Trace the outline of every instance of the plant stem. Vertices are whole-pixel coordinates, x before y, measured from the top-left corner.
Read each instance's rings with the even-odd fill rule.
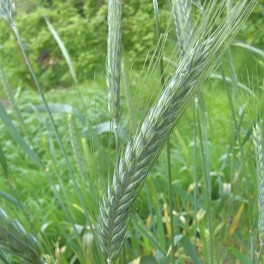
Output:
[[[197,130],[196,125],[197,127],[197,122],[196,118],[198,114],[197,112],[198,106],[198,100],[197,97],[194,101],[193,108],[193,123],[194,131],[193,129],[194,137],[194,148],[193,146],[194,154],[194,166],[193,170],[194,174],[194,181],[195,185],[194,190],[194,245],[196,248],[197,242],[196,232],[197,226],[197,203],[198,186],[197,169]]]
[[[205,103],[202,94],[202,92],[199,96],[199,104],[201,111],[200,117],[199,115],[198,115],[200,143],[201,149],[202,165],[205,187],[205,197],[206,207],[208,218],[209,240],[209,245],[210,249],[209,256],[209,263],[211,264],[215,263],[214,256],[213,231],[213,227],[211,209],[211,190],[210,171],[210,166],[209,168],[210,161],[209,161],[208,142],[207,129],[206,110]]]
[[[173,259],[174,257],[175,250],[174,243],[174,231],[173,210],[173,199],[172,182],[171,161],[170,140],[168,138],[166,145],[167,164],[168,182],[168,189],[169,205],[170,225],[170,233],[171,253]],[[161,86],[163,90],[165,86],[165,77],[164,66],[162,49],[161,45],[161,41],[162,35],[161,33],[160,22],[158,4],[157,0],[153,0],[154,11],[155,15],[156,27],[156,32],[158,44],[159,45],[158,50],[160,53],[159,63],[161,80]]]

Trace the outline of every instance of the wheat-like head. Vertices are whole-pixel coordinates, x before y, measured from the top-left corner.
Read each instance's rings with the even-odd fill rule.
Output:
[[[256,157],[256,163],[258,178],[258,204],[259,216],[258,225],[259,233],[260,245],[264,247],[264,146],[263,131],[261,127],[261,124],[256,124],[253,128],[253,140],[255,149]]]
[[[108,98],[108,106],[109,112],[115,124],[118,120],[120,112],[120,83],[121,61],[121,37],[122,33],[121,28],[121,0],[108,0],[108,28],[107,51],[107,76]]]
[[[172,3],[172,11],[175,28],[178,45],[178,50],[180,57],[182,57],[186,51],[192,34],[191,11],[191,0],[173,0]]]
[[[100,208],[100,223],[101,243],[106,254],[111,261],[116,258],[119,253],[126,231],[126,221],[130,213],[131,208],[153,163],[158,156],[172,131],[187,102],[193,87],[196,83],[201,72],[201,66],[208,55],[208,49],[210,46],[210,41],[206,41],[198,45],[195,48],[184,61],[185,69],[178,70],[176,74],[162,94],[161,98],[157,102],[152,108],[143,122],[141,127],[134,139],[129,143],[116,171],[114,175],[113,185],[108,187],[108,196],[103,198],[103,204]]]
[[[0,17],[4,18],[2,19],[7,19],[11,21],[12,19],[12,13],[15,7],[15,6],[12,0],[0,0]]]
[[[212,62],[214,57],[220,58],[216,54],[220,47],[225,49],[240,26],[242,21],[247,17],[256,2],[241,1],[233,10],[232,21],[224,19],[223,23],[212,33],[212,28],[205,28],[212,16],[212,11],[215,6],[211,3],[209,13],[210,18],[206,18],[206,25],[202,25],[194,41],[191,45],[192,49],[189,48],[179,63],[174,75],[165,88],[160,97],[148,113],[134,138],[127,146],[114,173],[113,184],[108,186],[108,193],[104,196],[100,211],[98,231],[101,246],[107,257],[108,263],[112,263],[118,256],[122,247],[126,231],[127,222],[136,198],[142,187],[147,175],[163,148],[169,137],[186,108],[192,101],[200,90],[201,86],[214,68]],[[215,16],[219,17],[218,12],[223,9],[216,10]],[[216,4],[217,0],[212,2]],[[226,39],[230,41],[225,43]]]

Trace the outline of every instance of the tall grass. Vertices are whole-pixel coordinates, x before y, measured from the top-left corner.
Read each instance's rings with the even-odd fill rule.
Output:
[[[153,248],[158,248],[162,256],[172,252],[171,257],[166,258],[165,263],[175,262],[183,248],[194,263],[200,263],[200,246],[196,240],[198,231],[203,240],[204,259],[209,263],[216,263],[217,259],[214,234],[211,206],[212,188],[207,129],[206,109],[200,92],[205,86],[210,76],[219,65],[223,56],[234,38],[258,2],[254,0],[249,1],[241,0],[232,5],[230,1],[207,1],[201,6],[200,2],[196,1],[199,8],[198,15],[192,12],[191,1],[172,1],[168,25],[165,34],[176,31],[177,41],[172,54],[179,53],[174,57],[177,65],[168,70],[163,64],[162,27],[160,23],[157,1],[153,1],[156,23],[156,32],[158,41],[157,56],[152,65],[159,65],[160,94],[140,123],[135,133],[125,146],[121,140],[122,121],[120,96],[121,62],[122,9],[120,0],[108,0],[107,74],[106,79],[108,91],[108,109],[114,129],[106,127],[106,123],[93,126],[74,109],[63,105],[57,105],[57,110],[68,116],[69,139],[74,153],[73,160],[69,158],[65,145],[67,144],[54,117],[55,107],[49,104],[39,84],[27,55],[13,17],[13,8],[11,0],[0,0],[0,16],[8,21],[48,116],[47,130],[50,135],[45,144],[49,158],[48,163],[43,163],[39,156],[19,133],[4,108],[0,106],[0,113],[6,127],[21,147],[34,161],[39,171],[43,172],[52,190],[52,194],[60,207],[59,211],[66,216],[67,235],[60,223],[58,226],[64,234],[71,251],[71,263],[114,263],[119,257],[127,237],[132,241],[127,243],[140,247],[142,239]],[[160,235],[165,236],[163,222],[170,237],[169,242],[163,237],[159,241],[145,228],[142,220],[136,216],[135,228],[142,236],[134,237],[128,227],[136,204],[149,174],[168,142],[187,109],[196,99],[201,109],[194,108],[195,146],[194,160],[198,163],[197,159],[196,139],[200,144],[201,170],[204,176],[203,189],[206,205],[198,212],[197,197],[199,190],[197,179],[198,169],[195,164],[194,211],[195,226],[193,232],[195,239],[194,243],[188,235],[175,232],[187,224],[186,216],[176,216],[178,208],[173,188],[182,189],[173,183],[170,159],[171,150],[168,148],[169,215],[164,201],[163,209],[159,208],[159,200],[152,201],[153,197],[148,198],[149,207],[155,211]],[[1,208],[0,216],[4,225],[0,227],[0,256],[6,264],[10,253],[30,263],[67,263],[68,259],[63,257],[63,251],[57,239],[54,255],[46,255],[40,248],[40,244],[16,222],[12,222]],[[105,153],[104,137],[98,138],[99,128],[108,132],[114,132],[116,156],[111,168],[112,150],[107,141],[108,149]],[[60,38],[46,17],[47,25],[64,53],[75,83],[77,84],[75,73],[68,53]],[[243,146],[239,133],[240,126],[235,122],[236,131],[239,141],[239,148]],[[84,135],[80,132],[76,116],[86,128]],[[244,152],[240,149],[241,160],[246,164]],[[146,187],[154,189],[158,187],[152,182]],[[238,225],[234,219],[232,227],[233,231]],[[51,177],[50,168],[55,172],[56,177]],[[47,228],[52,224],[48,221],[42,228]],[[1,74],[8,91],[11,89]],[[205,210],[209,220],[204,221],[204,211]],[[203,220],[200,231],[195,228]],[[2,165],[5,157],[1,154],[0,158]],[[82,218],[82,226],[75,224]],[[227,94],[232,108],[232,98]],[[253,130],[256,138],[258,136],[257,131]],[[233,111],[233,121],[237,117]],[[98,244],[100,244],[103,254],[99,250]],[[228,14],[226,15],[226,6],[228,6]],[[75,164],[78,172],[73,169]],[[239,212],[236,219],[241,216]],[[150,225],[151,220],[145,225]]]

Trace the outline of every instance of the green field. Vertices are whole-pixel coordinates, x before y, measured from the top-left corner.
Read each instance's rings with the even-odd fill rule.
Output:
[[[264,68],[264,6],[262,1],[215,1],[173,1],[121,1],[117,0],[20,1],[13,10],[10,0],[0,0],[0,100],[0,263],[72,263],[166,264],[195,263],[263,263],[262,248],[264,244],[264,162],[263,110]]]

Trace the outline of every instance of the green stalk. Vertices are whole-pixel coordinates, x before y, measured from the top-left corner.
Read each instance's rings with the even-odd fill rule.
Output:
[[[208,217],[209,241],[209,263],[211,264],[215,263],[214,250],[213,229],[212,217],[211,210],[211,189],[210,172],[210,168],[209,166],[210,162],[209,160],[208,143],[207,128],[205,103],[202,94],[200,94],[199,99],[201,114],[199,115],[198,116],[199,132],[200,140],[201,152],[202,164],[203,172],[205,187],[205,195],[204,195],[206,206],[206,210]]]
[[[175,237],[174,231],[173,210],[174,205],[173,204],[173,197],[172,182],[171,161],[170,141],[168,138],[166,145],[167,164],[168,182],[168,187],[169,207],[169,213],[171,230],[169,231],[171,232],[170,237],[171,251],[172,259],[174,259],[175,250],[174,243],[174,235]],[[163,90],[165,86],[165,76],[164,67],[163,56],[162,52],[161,41],[159,41],[162,37],[160,25],[159,10],[158,4],[157,0],[153,0],[154,11],[156,24],[156,33],[157,39],[159,46],[157,49],[160,53],[159,62],[161,81],[161,86]]]
[[[264,245],[261,245],[260,248],[259,255],[258,259],[257,264],[261,264],[262,253],[263,251]]]
[[[198,192],[197,194],[198,186],[197,167],[197,138],[196,140],[197,134],[197,130],[196,125],[197,127],[197,122],[196,118],[198,114],[197,109],[198,111],[198,99],[196,99],[194,100],[193,109],[193,123],[194,131],[193,129],[194,137],[194,148],[193,146],[194,153],[194,157],[193,155],[194,161],[194,170],[193,168],[194,176],[194,181],[195,185],[194,192],[194,245],[196,248],[197,244],[197,239],[196,235],[197,225],[197,215],[198,209],[197,202],[197,198]]]
[[[192,37],[193,32],[191,18],[191,1],[189,0],[172,0],[172,7],[171,5],[172,10],[174,25],[177,40],[176,44],[178,53],[180,59],[182,59],[187,51],[189,43]],[[169,191],[171,191],[171,185],[169,182]],[[172,249],[172,253],[174,256],[174,253]],[[172,217],[172,210],[171,212],[170,211]]]

